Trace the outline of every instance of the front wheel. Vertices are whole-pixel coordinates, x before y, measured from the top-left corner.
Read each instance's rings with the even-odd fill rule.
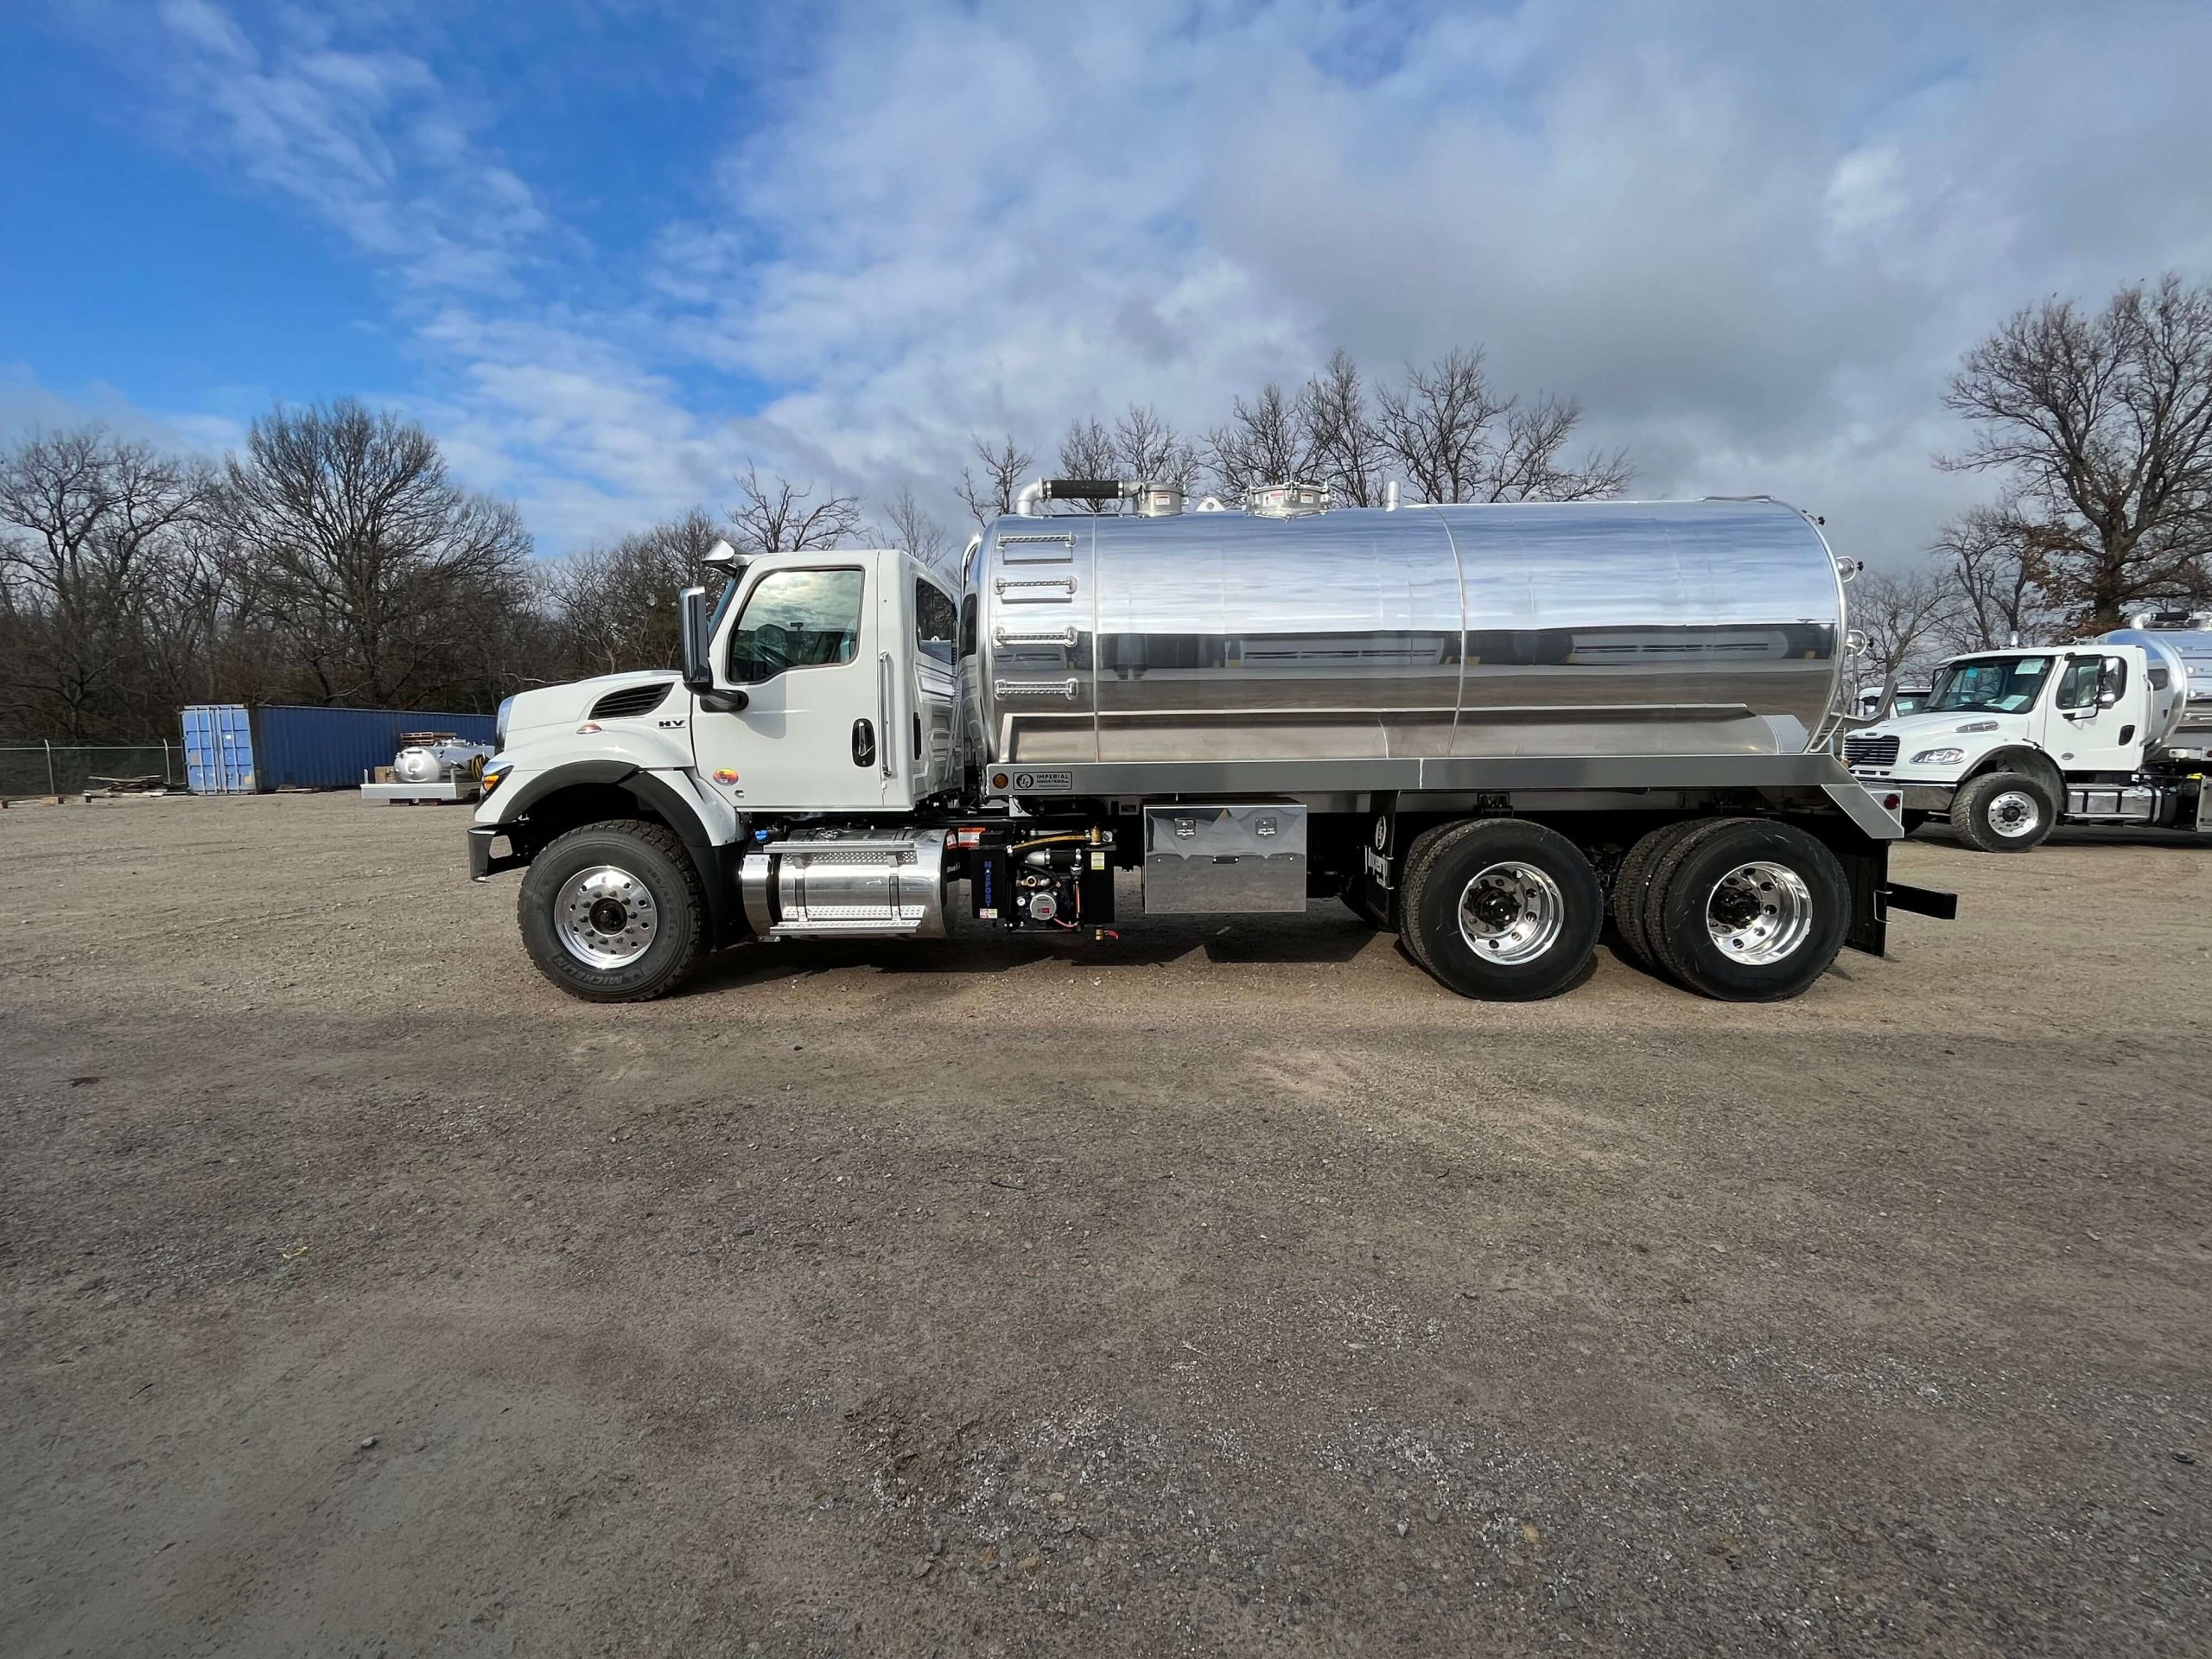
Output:
[[[705,896],[696,868],[677,836],[660,824],[624,820],[589,824],[559,836],[532,861],[524,879],[518,910],[524,944],[535,965],[560,988],[588,1001],[649,1001],[671,991],[695,969],[707,951]]]
[[[2044,842],[2056,822],[2056,807],[2043,785],[2026,775],[2012,772],[1997,772],[1974,778],[1958,790],[1950,806],[1949,823],[1960,839],[1973,849],[1987,852],[2025,852]]]
[[[1470,998],[1523,1001],[1554,995],[1584,971],[1594,953],[1605,910],[1602,890],[1587,859],[1573,844],[1553,830],[1520,819],[1490,819],[1462,823],[1430,832],[1409,853],[1402,916],[1408,945],[1418,961],[1447,988]]]

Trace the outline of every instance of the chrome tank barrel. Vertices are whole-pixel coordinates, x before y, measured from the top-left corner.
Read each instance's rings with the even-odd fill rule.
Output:
[[[980,763],[1804,752],[1832,709],[1840,668],[1845,606],[1837,566],[1816,526],[1796,508],[1761,499],[1646,503],[1523,504],[1336,511],[1288,519],[1209,512],[1154,518],[1108,515],[1001,518],[985,533],[968,567],[961,640],[971,757]]]
[[[2212,733],[2212,631],[2198,628],[2128,627],[2101,635],[2102,642],[2137,645],[2145,650],[2152,662],[2165,667],[2167,685],[2154,689],[2150,698],[2152,718],[2146,738],[2154,744],[2187,734]]]

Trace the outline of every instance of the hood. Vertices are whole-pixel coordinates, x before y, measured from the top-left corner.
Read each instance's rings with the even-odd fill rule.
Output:
[[[1939,740],[1955,739],[1958,747],[1985,746],[2007,732],[2020,730],[2026,721],[2024,715],[1951,711],[1934,714],[1918,713],[1894,716],[1851,731],[1848,735],[1857,738],[1898,737],[1902,750],[1937,746]]]
[[[506,743],[535,728],[564,727],[571,730],[586,720],[651,719],[664,715],[671,702],[680,693],[681,676],[677,671],[662,669],[620,672],[517,693],[512,701],[502,731]],[[656,698],[650,695],[657,688],[661,695]]]

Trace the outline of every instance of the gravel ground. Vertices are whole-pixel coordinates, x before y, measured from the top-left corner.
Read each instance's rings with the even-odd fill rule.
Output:
[[[1455,1001],[1333,905],[1296,919],[1134,925],[1118,948],[988,941],[765,948],[726,958],[669,1002],[607,1009],[565,1000],[527,967],[512,923],[517,877],[466,883],[460,812],[320,797],[10,808],[0,842],[18,883],[0,963],[0,1650],[10,1655],[689,1653],[2175,1654],[2212,1650],[2212,1242],[2208,1236],[2212,851],[2101,836],[2009,859],[1916,842],[1900,873],[1962,894],[1958,924],[1900,918],[1887,962],[1853,955],[1797,1003],[1744,1008],[1696,1001],[1604,955],[1592,981],[1558,1001],[1515,1007]]]

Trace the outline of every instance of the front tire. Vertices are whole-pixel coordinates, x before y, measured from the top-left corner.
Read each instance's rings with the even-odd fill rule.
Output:
[[[1723,1001],[1775,1001],[1800,995],[1827,970],[1846,940],[1851,913],[1851,889],[1840,863],[1826,844],[1793,825],[1762,818],[1704,820],[1671,846],[1653,872],[1645,920],[1645,934],[1659,966],[1689,990]]]
[[[669,993],[691,974],[707,954],[706,904],[700,877],[680,839],[661,824],[620,819],[587,825],[557,836],[532,861],[524,878],[518,911],[524,944],[536,967],[559,988],[583,1000],[605,1002],[649,1001]]]
[[[1406,940],[1412,954],[1440,983],[1464,996],[1492,1001],[1527,1001],[1549,997],[1568,988],[1587,967],[1595,950],[1605,912],[1603,892],[1586,857],[1567,838],[1543,826],[1517,819],[1487,819],[1443,827],[1412,850],[1402,905]]]
[[[1955,793],[1949,812],[1949,823],[1962,842],[1978,851],[2018,853],[2031,850],[2048,836],[2056,822],[2056,808],[2044,785],[2024,773],[1996,771],[1971,779]]]

